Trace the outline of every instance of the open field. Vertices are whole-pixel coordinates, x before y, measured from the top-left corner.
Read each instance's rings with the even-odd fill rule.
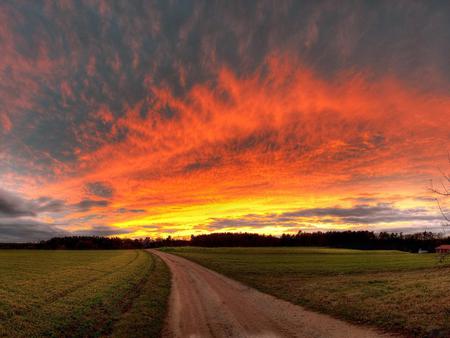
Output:
[[[404,333],[410,336],[421,336],[450,337],[450,266],[438,265],[436,256],[432,254],[420,255],[394,251],[364,251],[314,248],[186,248],[168,248],[163,250],[185,257],[267,293],[300,305],[358,323],[370,324],[391,331]]]
[[[0,250],[0,336],[17,337],[44,336],[73,337],[96,336],[157,336],[162,326],[170,287],[170,273],[160,259],[144,251],[138,250],[104,251],[66,251]]]

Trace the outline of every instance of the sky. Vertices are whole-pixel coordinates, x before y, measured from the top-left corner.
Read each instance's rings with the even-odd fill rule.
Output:
[[[62,235],[90,235],[132,237],[182,237],[204,233],[229,231],[274,234],[324,230],[419,231],[442,231],[442,216],[429,186],[441,184],[441,173],[449,171],[448,157],[450,136],[450,3],[446,1],[138,1],[54,1],[2,0],[0,6],[0,242],[36,241]]]

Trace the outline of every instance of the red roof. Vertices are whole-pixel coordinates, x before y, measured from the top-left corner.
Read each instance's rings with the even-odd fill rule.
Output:
[[[450,250],[450,245],[441,245],[436,248],[437,249],[445,249]]]

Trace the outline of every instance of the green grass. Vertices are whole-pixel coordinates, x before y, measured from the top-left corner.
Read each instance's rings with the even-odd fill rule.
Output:
[[[49,336],[53,337],[138,336],[158,336],[166,311],[166,306],[170,285],[170,276],[166,266],[157,258],[144,251],[136,250],[110,251],[42,251],[0,250],[0,336],[15,337],[32,337]]]
[[[420,255],[395,251],[364,251],[340,249],[312,248],[187,248],[168,248],[163,250],[185,257],[272,295],[306,307],[357,323],[369,324],[390,331],[404,333],[411,336],[450,337],[450,265],[437,264],[437,257],[433,254]]]

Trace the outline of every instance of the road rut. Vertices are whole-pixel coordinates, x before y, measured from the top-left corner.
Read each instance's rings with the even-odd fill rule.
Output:
[[[375,337],[391,337],[387,334],[383,334],[369,328],[353,325],[326,315],[313,312],[298,306],[263,293],[181,257],[155,250],[149,250],[154,254],[160,257],[169,267],[172,273],[172,288],[169,303],[169,311],[162,337],[176,338],[181,337],[301,337],[309,338],[322,337],[370,338]]]

